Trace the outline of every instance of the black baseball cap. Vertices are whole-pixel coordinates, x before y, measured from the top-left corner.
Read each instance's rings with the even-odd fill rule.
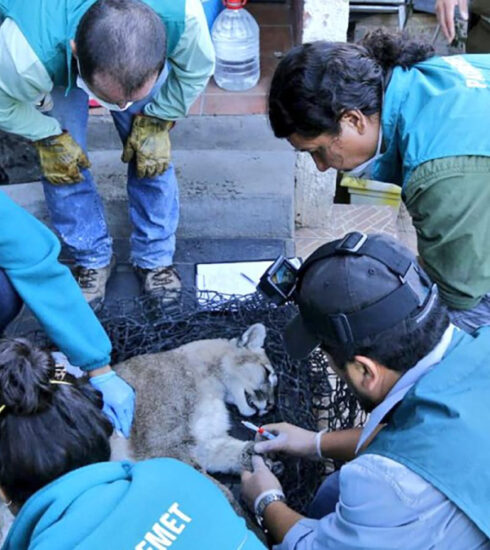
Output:
[[[353,231],[343,238],[326,244],[318,249],[305,261],[298,274],[298,280],[294,299],[299,308],[299,313],[286,328],[284,336],[287,351],[292,358],[299,359],[306,357],[321,343],[334,346],[367,345],[372,337],[406,319],[417,324],[430,310],[436,301],[437,289],[417,262],[413,253],[398,241],[386,235],[377,234],[369,235]]]

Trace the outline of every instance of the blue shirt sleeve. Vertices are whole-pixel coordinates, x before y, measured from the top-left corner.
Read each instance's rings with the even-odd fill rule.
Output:
[[[60,245],[54,234],[40,222],[0,192],[0,265],[23,300],[32,311],[50,338],[68,358],[70,363],[85,370],[90,370],[110,363],[111,344],[106,333],[84,298],[69,269],[58,262]]]
[[[320,520],[302,519],[289,531],[281,544],[276,546],[274,550],[417,550],[428,547],[430,541],[434,548],[448,548],[462,550],[470,548],[485,548],[485,537],[467,517],[450,501],[429,483],[400,463],[378,455],[364,454],[345,465],[340,471],[340,497],[335,511]]]

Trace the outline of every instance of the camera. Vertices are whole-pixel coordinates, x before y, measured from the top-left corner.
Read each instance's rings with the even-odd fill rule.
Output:
[[[281,305],[290,300],[291,300],[297,285],[299,269],[289,260],[283,256],[279,256],[261,277],[257,289],[267,296],[274,304]]]

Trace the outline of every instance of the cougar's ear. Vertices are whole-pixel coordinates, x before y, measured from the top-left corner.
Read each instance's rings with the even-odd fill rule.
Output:
[[[264,343],[266,336],[266,327],[262,324],[258,323],[249,327],[240,337],[237,342],[237,347],[243,347],[254,350],[263,348]]]

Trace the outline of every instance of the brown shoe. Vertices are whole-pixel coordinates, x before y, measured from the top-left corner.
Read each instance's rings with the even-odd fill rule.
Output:
[[[101,268],[88,268],[81,266],[77,266],[74,271],[75,278],[80,287],[85,298],[90,305],[96,305],[102,303],[105,297],[106,285],[116,264],[115,256],[112,256],[110,263],[106,266]]]
[[[181,286],[181,281],[177,272],[173,266],[167,266],[150,269],[146,269],[135,265],[135,271],[143,287],[143,293],[149,295],[155,296],[160,294],[164,294],[164,302],[170,302],[176,300],[180,296]]]

